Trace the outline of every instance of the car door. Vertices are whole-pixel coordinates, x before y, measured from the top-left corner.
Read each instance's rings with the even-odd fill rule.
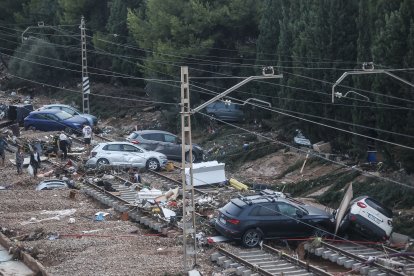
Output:
[[[165,152],[162,152],[168,157],[172,159],[181,159],[182,152],[182,148],[180,143],[178,143],[179,140],[177,136],[168,134],[164,134],[164,138]]]
[[[142,134],[141,137],[144,138],[140,140],[140,146],[147,150],[151,151],[155,151],[158,146],[159,142],[163,139],[162,135],[155,133],[145,133],[147,134]]]
[[[52,116],[50,115],[52,114],[43,113],[42,114],[38,114],[38,123],[39,127],[35,127],[39,129],[39,130],[48,131],[53,131],[60,130],[57,126],[56,122],[54,121]]]
[[[145,167],[146,161],[147,161],[144,154],[142,150],[134,146],[126,144],[123,144],[122,147],[124,162],[126,165],[130,165],[136,167],[141,167],[139,168]]]
[[[257,206],[252,209],[249,214],[249,220],[255,222],[254,226],[259,228],[264,233],[265,237],[273,237],[281,235],[276,235],[279,216],[276,209],[277,208],[275,203],[265,203]]]
[[[121,144],[109,144],[104,147],[102,153],[102,157],[101,155],[97,158],[106,158],[111,164],[115,165],[119,165],[123,163],[124,161],[123,150],[122,152]]]
[[[65,123],[59,119],[56,115],[52,114],[47,114],[48,123],[49,129],[56,131],[57,130],[64,130],[66,127]]]
[[[278,202],[277,205],[280,214],[279,223],[279,227],[281,232],[285,233],[286,237],[295,236],[301,236],[307,232],[308,225],[307,227],[304,223],[303,225],[304,219],[298,217],[297,212],[298,208],[293,205],[286,202]]]
[[[45,117],[43,116],[44,114],[39,113],[37,114],[33,114],[30,119],[30,122],[27,124],[32,126],[38,130],[44,131],[46,129],[46,125],[47,121]]]

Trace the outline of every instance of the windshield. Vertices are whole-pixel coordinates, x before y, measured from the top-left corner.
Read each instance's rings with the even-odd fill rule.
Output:
[[[62,111],[55,113],[55,114],[60,120],[64,120],[74,117],[66,112]]]

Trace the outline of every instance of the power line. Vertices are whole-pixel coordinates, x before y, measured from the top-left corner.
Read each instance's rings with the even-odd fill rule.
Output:
[[[414,150],[414,148],[409,146],[404,145],[373,137],[355,132],[343,129],[326,124],[299,117],[291,114],[270,108],[252,103],[247,103],[249,104],[266,110],[290,117],[300,120],[315,124],[334,129],[340,131],[359,136],[373,140],[389,144],[396,146],[402,147],[407,149]],[[220,94],[213,91],[209,91],[214,93],[215,94]],[[237,100],[237,99],[231,97],[227,97],[229,98]],[[296,112],[291,112],[294,113]]]
[[[414,101],[412,100],[405,99],[389,95],[382,94],[380,93],[367,90],[363,89],[356,88],[344,85],[337,85],[339,86],[352,89],[359,91],[360,91],[383,97],[385,97],[398,100],[407,102],[412,103],[414,103]],[[301,75],[287,72],[282,72],[286,74],[295,76],[308,79],[311,80],[328,84],[333,85],[334,83],[327,81],[314,78]]]
[[[351,167],[343,163],[328,159],[328,158],[324,157],[312,152],[309,152],[300,148],[295,148],[295,147],[283,142],[281,142],[266,136],[260,134],[230,123],[220,120],[214,117],[199,111],[198,113],[213,120],[215,120],[232,127],[260,137],[266,140],[285,146],[291,149],[294,149],[303,153],[303,154],[307,154],[341,166],[347,168],[351,170],[357,171],[366,176],[377,178],[387,182],[389,182],[403,186],[407,188],[414,189],[414,187],[397,181],[392,179],[376,175],[372,173],[364,171],[361,169],[355,167]]]
[[[123,100],[139,102],[156,103],[160,104],[173,105],[180,105],[177,103],[165,102],[159,101],[145,100],[141,100],[133,98],[126,98],[113,96],[90,93],[90,95],[93,95],[99,97],[110,98]],[[17,78],[23,80],[40,85],[58,89],[70,92],[81,94],[82,92],[80,91],[64,88],[36,81],[25,78],[9,73],[6,74]],[[178,88],[180,86],[173,86]],[[159,84],[164,84],[165,86],[165,83],[161,83]]]
[[[386,133],[393,134],[410,138],[414,138],[414,136],[406,134],[380,129],[371,127],[343,121],[335,119],[332,119],[324,117],[309,114],[305,113],[297,112],[280,108],[272,107],[275,109],[286,112],[290,112],[296,114],[312,117],[324,120],[350,125],[356,127],[364,128]],[[208,93],[211,95],[217,95],[218,93],[208,89],[195,85],[191,85],[191,86],[213,93]],[[231,97],[227,97],[229,98],[240,101],[240,100]],[[198,91],[198,92],[203,93],[203,92]]]

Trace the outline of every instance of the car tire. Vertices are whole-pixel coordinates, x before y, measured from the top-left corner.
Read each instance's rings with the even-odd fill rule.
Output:
[[[27,127],[28,130],[36,131],[36,127],[30,125],[30,126]]]
[[[242,242],[243,246],[248,247],[246,248],[251,248],[255,247],[259,245],[262,239],[262,234],[259,230],[255,229],[249,229],[243,234],[242,238]]]
[[[147,161],[146,166],[147,170],[149,170],[158,171],[160,168],[160,164],[158,160],[154,158],[152,158]]]
[[[195,163],[197,159],[197,157],[194,151],[192,151],[192,157],[193,161],[191,162]],[[185,161],[188,162],[190,161],[190,154],[188,151],[185,155]]]
[[[109,164],[109,161],[108,160],[104,158],[101,158],[97,160],[96,165],[98,168]]]

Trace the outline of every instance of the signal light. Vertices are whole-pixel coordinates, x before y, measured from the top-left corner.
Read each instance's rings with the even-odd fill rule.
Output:
[[[232,223],[230,224],[236,225],[240,223],[240,220],[234,219],[228,219],[227,222]]]

